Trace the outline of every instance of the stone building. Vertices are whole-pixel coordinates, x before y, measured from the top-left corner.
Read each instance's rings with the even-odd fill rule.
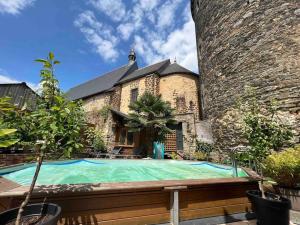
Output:
[[[265,102],[276,99],[279,105],[280,111],[284,118],[288,118],[294,129],[297,141],[299,142],[300,124],[300,7],[299,2],[292,0],[230,0],[226,1],[206,0],[191,0],[191,7],[192,14],[195,24],[199,67],[201,76],[201,88],[203,100],[204,117],[211,122],[215,141],[227,147],[238,145],[234,141],[234,133],[231,124],[223,124],[225,117],[234,116],[231,111],[238,97],[243,94],[246,85],[255,87],[260,101]]]
[[[128,57],[129,61],[128,64],[110,72],[72,88],[67,92],[67,96],[73,100],[82,99],[84,108],[88,115],[90,122],[95,124],[103,133],[109,146],[122,146],[127,154],[132,154],[135,148],[143,147],[148,154],[151,154],[151,143],[149,143],[149,135],[145,133],[130,133],[125,125],[127,116],[129,112],[129,104],[137,99],[142,94],[147,91],[155,95],[161,95],[163,100],[170,102],[171,106],[176,110],[176,119],[178,123],[173,129],[173,133],[167,135],[166,143],[166,151],[190,151],[195,149],[195,139],[197,135],[196,130],[200,130],[199,119],[199,75],[181,66],[175,62],[171,63],[169,59],[141,68],[137,65],[135,52],[132,49]]]

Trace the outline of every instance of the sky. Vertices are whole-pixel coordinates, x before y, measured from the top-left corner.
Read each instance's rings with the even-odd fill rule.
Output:
[[[175,57],[178,64],[198,73],[194,23],[192,19],[188,0],[0,0],[0,83],[27,82],[32,88],[37,89],[40,80],[39,73],[41,65],[33,61],[38,58],[46,58],[51,50],[62,64],[56,66],[55,76],[59,79],[61,90],[66,91],[72,87],[110,71],[128,63],[128,53],[131,48],[135,49],[139,68],[169,58],[174,61]]]

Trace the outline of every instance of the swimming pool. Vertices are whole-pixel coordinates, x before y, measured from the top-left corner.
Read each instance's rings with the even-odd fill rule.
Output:
[[[110,183],[127,182],[150,181],[175,180],[202,179],[215,178],[233,178],[233,169],[232,167],[206,162],[178,161],[172,160],[119,160],[115,159],[111,160],[89,159],[83,159],[79,160],[71,160],[51,162],[47,162],[43,163],[36,185],[78,184],[85,183]],[[35,169],[35,164],[28,164],[17,168],[11,168],[7,170],[0,170],[0,176],[22,185],[30,185]],[[247,173],[241,169],[238,169],[238,177],[247,177]]]

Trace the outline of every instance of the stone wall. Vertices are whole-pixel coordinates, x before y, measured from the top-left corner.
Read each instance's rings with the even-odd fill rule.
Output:
[[[114,130],[114,126],[112,116],[110,113],[105,120],[99,116],[99,110],[105,106],[109,105],[113,108],[126,114],[129,114],[129,107],[131,96],[131,90],[137,88],[138,88],[138,96],[140,96],[146,91],[148,91],[155,95],[161,94],[163,100],[170,102],[172,107],[176,109],[176,120],[183,123],[183,134],[184,138],[183,143],[185,151],[191,152],[195,150],[196,126],[195,127],[196,121],[199,121],[199,100],[198,96],[199,90],[199,85],[198,78],[194,76],[185,74],[176,74],[160,77],[156,74],[150,74],[150,75],[116,86],[112,92],[102,94],[86,99],[83,104],[90,122],[96,125],[96,126],[103,134],[106,144],[111,148],[114,144],[115,137]]]
[[[88,98],[83,101],[83,107],[86,112],[97,111],[98,111],[105,106],[109,105],[110,101],[110,93],[101,93],[103,94],[96,95]]]
[[[159,82],[160,84],[160,79],[158,75],[154,74],[152,74],[147,76],[146,76],[145,80],[145,84],[147,88],[147,91],[154,95],[158,95],[160,92],[160,87]]]
[[[199,98],[198,96],[199,86],[198,84],[199,82],[197,77],[191,75],[181,74],[175,74],[173,75],[165,76],[160,78],[159,86],[159,90],[163,100],[170,102],[172,107],[176,109],[176,113],[180,114],[187,113],[194,113],[196,120],[199,120]]]
[[[128,114],[129,110],[129,106],[131,97],[131,90],[137,88],[138,88],[138,96],[140,96],[145,92],[148,87],[146,87],[146,78],[144,77],[136,80],[130,81],[121,85],[121,90],[120,107],[120,111],[124,113]]]
[[[113,109],[120,111],[121,99],[121,86],[117,86],[117,88],[116,86],[111,94],[110,105]]]
[[[192,12],[196,27],[196,31],[198,51],[198,59],[200,71],[203,77],[204,93],[204,107],[205,117],[211,120],[213,131],[216,141],[222,144],[234,136],[227,135],[233,127],[223,126],[221,122],[232,109],[237,98],[244,93],[245,85],[254,86],[257,90],[257,95],[263,103],[277,98],[281,112],[294,121],[293,125],[298,137],[300,132],[300,10],[300,6],[295,0],[230,0],[226,1],[194,0],[192,4]]]
[[[185,113],[183,114],[177,114],[175,117],[176,120],[182,122],[183,144],[184,152],[189,155],[195,151],[196,149],[196,119],[193,113]]]

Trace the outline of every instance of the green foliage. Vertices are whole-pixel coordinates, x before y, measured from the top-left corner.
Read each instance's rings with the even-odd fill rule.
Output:
[[[211,152],[214,151],[215,148],[213,144],[208,143],[197,140],[196,141],[196,151],[199,152],[203,153],[206,157],[207,162],[208,161],[210,156]]]
[[[275,152],[268,156],[265,161],[264,164],[265,169],[264,170],[266,176],[268,176],[277,182],[279,185],[289,187],[296,188],[294,187],[300,186],[300,145],[297,146],[293,148],[289,148],[281,152]]]
[[[273,100],[270,104],[264,105],[260,104],[256,98],[256,94],[254,88],[248,88],[246,98],[242,101],[240,101],[239,106],[243,116],[244,126],[244,134],[250,146],[248,152],[250,160],[254,161],[256,166],[258,167],[257,170],[261,171],[262,167],[262,161],[270,154],[271,150],[277,150],[284,146],[292,138],[292,134],[291,129],[288,125],[282,123],[280,119],[277,114],[277,109],[276,105]]]
[[[20,110],[16,109],[15,109],[11,111],[6,111],[3,115],[2,119],[6,127],[10,128],[14,128],[14,127],[18,128],[15,134],[16,138],[21,139],[18,143],[18,145],[23,147],[28,146],[32,146],[36,139],[34,130],[36,129],[35,124],[34,118],[30,117],[31,113],[25,109]]]
[[[48,153],[53,153],[60,156],[70,157],[72,152],[79,151],[83,146],[82,131],[86,126],[84,112],[81,105],[81,102],[68,101],[58,88],[58,81],[54,75],[54,65],[59,64],[59,61],[55,60],[54,54],[50,52],[47,58],[35,60],[43,64],[43,68],[40,73],[42,88],[42,94],[41,92],[42,99],[38,104],[37,109],[28,115],[28,121],[33,122],[35,127],[32,131],[36,140],[42,140],[44,141],[41,147],[41,150]]]
[[[5,114],[10,112],[14,110],[16,108],[9,102],[10,100],[10,98],[4,97],[5,98],[0,98],[0,146],[1,148],[5,148],[11,146],[15,144],[19,141],[19,139],[15,138],[14,134],[16,133],[17,129],[11,129],[7,128],[7,126],[4,122],[3,118]]]
[[[103,137],[101,133],[99,132],[95,132],[92,142],[92,146],[94,149],[95,150],[101,152],[106,152],[107,150],[107,148],[103,139]]]
[[[207,160],[207,156],[204,152],[198,151],[196,151],[192,153],[192,158],[198,160],[199,161],[203,161]]]
[[[83,148],[84,138],[83,134],[87,126],[85,119],[85,115],[80,101],[71,101],[67,99],[59,89],[57,80],[54,75],[54,65],[59,64],[59,61],[55,60],[54,53],[49,53],[47,59],[39,59],[35,61],[43,64],[43,68],[40,73],[41,81],[41,99],[38,100],[36,108],[32,111],[25,110],[15,110],[5,111],[3,114],[3,122],[7,128],[18,128],[18,130],[15,134],[18,139],[20,139],[20,144],[26,146],[31,145],[33,149],[38,140],[43,140],[41,150],[45,153],[49,153],[54,155],[57,157],[70,157],[72,152],[74,153],[79,152]],[[0,106],[4,104],[4,103],[0,101]]]
[[[54,65],[59,63],[60,62],[54,59],[54,55],[51,51],[46,59],[39,59],[35,60],[35,61],[43,64],[43,68],[40,72],[42,89],[42,93],[41,95],[43,99],[43,101],[47,106],[48,108],[54,105],[55,103],[55,97],[60,95],[60,91],[58,85],[58,80],[55,78],[54,73]]]
[[[3,148],[8,147],[15,144],[20,140],[17,139],[11,139],[9,136],[17,131],[16,129],[0,129],[0,147]],[[8,138],[10,139],[7,139]]]
[[[158,96],[153,95],[149,92],[145,92],[142,96],[140,96],[136,102],[132,103],[129,107],[131,111],[129,114],[129,117],[127,125],[129,127],[129,131],[132,132],[140,131],[146,128],[151,128],[154,132],[154,141],[158,141],[161,142],[165,139],[165,135],[172,131],[166,126],[169,124],[175,124],[174,115],[173,116],[174,109],[172,109],[169,103],[162,100],[160,95]]]
[[[110,106],[103,106],[99,111],[99,115],[105,120],[107,120],[109,114],[110,108]]]
[[[177,155],[175,152],[172,152],[170,156],[172,158],[170,159],[177,160],[179,159],[178,153]]]

